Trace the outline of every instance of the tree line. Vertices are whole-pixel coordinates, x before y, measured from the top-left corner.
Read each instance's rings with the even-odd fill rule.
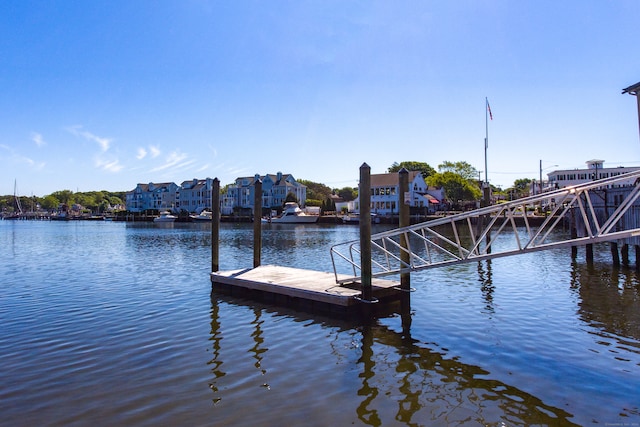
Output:
[[[437,166],[437,171],[427,163],[415,161],[394,162],[387,170],[388,173],[398,173],[403,167],[409,171],[419,171],[429,186],[443,188],[447,199],[453,202],[462,201],[478,201],[482,196],[480,185],[481,181],[478,170],[465,161],[445,161]],[[20,202],[24,210],[34,210],[38,207],[52,212],[62,205],[72,206],[74,204],[80,205],[93,212],[104,213],[111,207],[125,204],[126,192],[95,191],[75,193],[69,190],[61,190],[42,197],[35,197],[19,196]],[[353,187],[331,188],[324,184],[302,179],[297,181],[307,187],[306,206],[321,206],[323,211],[335,210],[334,196],[338,196],[341,200],[348,201],[356,199],[358,195],[358,189]],[[515,179],[513,186],[505,190],[492,186],[492,193],[515,199],[527,195],[531,179],[525,178]],[[0,196],[0,211],[13,211],[15,207],[14,195]]]
[[[34,211],[38,210],[55,211],[62,205],[66,205],[70,207],[75,204],[80,205],[86,209],[93,212],[102,213],[106,212],[111,208],[120,205],[124,205],[126,196],[126,192],[95,191],[83,192],[73,192],[69,190],[59,190],[43,197],[31,196],[17,196],[24,211]],[[15,197],[11,195],[0,196],[0,211],[14,211],[16,207]]]

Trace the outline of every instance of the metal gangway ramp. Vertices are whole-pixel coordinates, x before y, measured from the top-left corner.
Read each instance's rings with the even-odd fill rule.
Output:
[[[620,175],[470,211],[371,235],[371,277],[380,277],[450,265],[550,249],[612,241],[640,236],[640,206],[635,203],[640,195],[640,170]],[[351,241],[334,245],[330,250],[336,281],[339,285],[362,280],[360,241]],[[529,216],[528,209],[536,205],[550,209],[543,220]],[[499,240],[500,245],[492,245]]]

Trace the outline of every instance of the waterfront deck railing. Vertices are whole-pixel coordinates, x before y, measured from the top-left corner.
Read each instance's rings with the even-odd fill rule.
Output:
[[[380,277],[444,266],[555,248],[583,245],[606,241],[615,241],[640,236],[640,206],[636,203],[640,195],[640,170],[620,175],[466,212],[371,235],[371,255],[372,277]],[[362,253],[359,240],[334,245],[330,251],[337,284],[361,281],[361,261]],[[535,206],[546,212],[544,217],[530,215],[530,210]]]

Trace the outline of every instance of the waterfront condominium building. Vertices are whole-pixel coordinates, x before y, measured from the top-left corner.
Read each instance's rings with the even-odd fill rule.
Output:
[[[194,179],[183,182],[179,190],[179,206],[180,210],[185,210],[189,212],[199,213],[205,209],[211,209],[211,195],[213,184],[213,178],[199,179]]]
[[[276,174],[268,174],[261,176],[258,174],[252,177],[240,177],[235,180],[234,184],[228,185],[226,193],[222,197],[222,214],[230,214],[233,209],[253,209],[254,201],[254,192],[256,179],[260,179],[262,183],[262,207],[269,208],[281,208],[288,194],[293,194],[302,208],[306,202],[306,186],[296,181],[294,177],[290,174],[285,174],[279,172]]]
[[[580,184],[595,180],[618,176],[625,173],[640,170],[640,167],[625,167],[621,166],[613,167],[604,167],[604,160],[590,160],[586,162],[588,168],[584,169],[569,169],[555,170],[547,174],[549,180],[544,184],[544,191],[552,190]],[[617,185],[620,186],[630,185],[634,182],[623,182]]]
[[[126,203],[127,209],[131,212],[142,212],[149,209],[158,210],[168,210],[175,211],[178,207],[180,202],[179,197],[179,186],[172,182],[168,183],[158,183],[138,184],[135,189],[126,193]]]

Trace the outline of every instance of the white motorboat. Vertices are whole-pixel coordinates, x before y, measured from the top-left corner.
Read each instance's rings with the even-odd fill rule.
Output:
[[[286,202],[284,208],[283,213],[279,216],[270,218],[267,222],[276,223],[314,223],[318,221],[319,217],[318,215],[311,215],[307,214],[299,207],[297,203],[293,202]]]
[[[177,218],[177,217],[173,215],[168,211],[162,211],[159,217],[154,218],[154,223],[169,223],[174,222]]]
[[[349,213],[347,214],[342,216],[342,222],[345,224],[359,224],[360,220],[359,213]]]
[[[196,215],[190,215],[190,219],[195,222],[211,222],[212,220],[212,212],[208,211],[202,211],[200,214]]]

